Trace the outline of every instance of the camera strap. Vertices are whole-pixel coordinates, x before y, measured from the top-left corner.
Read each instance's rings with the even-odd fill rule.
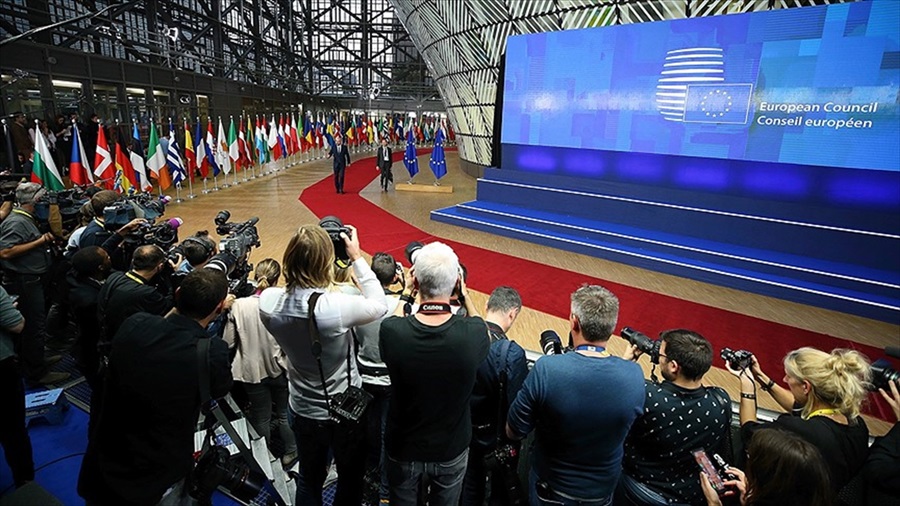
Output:
[[[449,314],[452,312],[452,308],[450,304],[438,302],[424,302],[420,304],[416,314],[432,315]]]
[[[317,302],[322,293],[315,292],[310,295],[308,302],[308,325],[311,344],[311,351],[317,362],[320,377],[326,405],[330,407],[331,403],[327,388],[326,381],[321,360],[322,349],[317,322],[314,313]],[[348,358],[349,356],[349,348],[348,350]]]
[[[505,423],[507,416],[507,392],[508,386],[507,361],[510,342],[507,338],[500,341],[500,352],[499,375],[498,374],[499,383],[497,412],[497,421],[495,429],[498,441],[505,432]]]

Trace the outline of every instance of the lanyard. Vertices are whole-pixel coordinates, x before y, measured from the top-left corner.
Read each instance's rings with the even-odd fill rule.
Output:
[[[13,213],[19,214],[28,217],[32,222],[36,222],[36,220],[34,216],[27,212],[18,208],[12,210]]]
[[[602,357],[606,357],[610,356],[604,347],[600,347],[591,345],[580,345],[575,348],[576,351],[587,351],[597,353]]]
[[[126,275],[128,278],[138,283],[139,284],[143,285],[146,283],[141,278],[131,272],[127,272]]]
[[[813,412],[803,419],[807,420],[816,416],[825,416],[837,414],[840,412],[838,409],[830,408],[826,408],[824,409],[820,409]]]
[[[431,302],[421,303],[417,313],[421,314],[430,315],[447,314],[451,313],[451,306],[446,303]]]

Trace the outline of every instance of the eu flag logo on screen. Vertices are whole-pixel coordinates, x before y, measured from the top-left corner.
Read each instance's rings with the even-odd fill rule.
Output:
[[[721,83],[719,84],[692,84],[687,86],[683,122],[726,124],[746,124],[749,117],[753,84],[731,84]]]

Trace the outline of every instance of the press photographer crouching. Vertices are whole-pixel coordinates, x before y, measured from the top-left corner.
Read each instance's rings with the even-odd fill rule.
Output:
[[[353,355],[352,328],[381,319],[387,309],[384,292],[381,285],[361,254],[357,232],[352,226],[340,226],[328,232],[318,225],[303,225],[292,237],[284,253],[283,266],[286,288],[268,288],[260,295],[259,312],[264,324],[288,357],[289,401],[300,459],[301,479],[298,484],[295,504],[318,505],[322,503],[322,491],[330,455],[334,458],[339,475],[335,503],[340,505],[361,504],[365,463],[365,393],[361,389],[362,382]],[[327,290],[333,282],[333,265],[338,260],[351,263],[363,295],[353,295]]]
[[[829,353],[809,347],[804,347],[791,352],[784,358],[785,382],[789,388],[783,388],[762,371],[755,356],[726,356],[726,365],[729,371],[739,378],[741,387],[740,415],[742,438],[746,446],[758,429],[769,427],[781,428],[794,432],[817,448],[824,457],[829,471],[832,492],[836,493],[858,473],[868,455],[868,429],[860,414],[861,406],[867,395],[866,387],[871,376],[869,363],[865,356],[853,350],[836,349]],[[757,423],[756,382],[784,409],[790,412],[769,423]]]
[[[176,308],[165,317],[144,313],[135,314],[123,322],[112,342],[105,382],[106,392],[81,468],[78,491],[89,505],[110,505],[155,504],[166,497],[174,504],[182,504],[188,498],[184,480],[191,472],[193,461],[193,438],[200,407],[200,362],[197,349],[199,341],[207,338],[204,329],[222,310],[228,286],[225,276],[216,271],[201,269],[188,274],[175,294]],[[211,339],[208,351],[209,387],[212,398],[223,397],[231,389],[232,377],[227,345],[221,339]]]
[[[623,471],[617,492],[617,503],[622,505],[661,506],[669,504],[703,504],[705,500],[697,478],[696,465],[692,450],[703,448],[709,456],[719,455],[727,462],[732,462],[730,433],[731,403],[726,392],[721,388],[703,386],[703,377],[712,365],[713,353],[711,344],[702,335],[689,330],[679,329],[662,332],[658,340],[653,340],[627,327],[620,334],[632,343],[623,356],[625,360],[637,361],[642,355],[648,355],[654,368],[660,367],[663,382],[647,380],[645,384],[646,394],[643,414],[636,419],[629,432],[624,445]]]

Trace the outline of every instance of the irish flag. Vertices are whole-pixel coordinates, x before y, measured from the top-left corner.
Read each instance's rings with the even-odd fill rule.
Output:
[[[40,130],[39,125],[35,126],[35,149],[33,157],[32,181],[41,184],[50,191],[59,191],[65,188],[60,174],[51,155],[47,142]]]

